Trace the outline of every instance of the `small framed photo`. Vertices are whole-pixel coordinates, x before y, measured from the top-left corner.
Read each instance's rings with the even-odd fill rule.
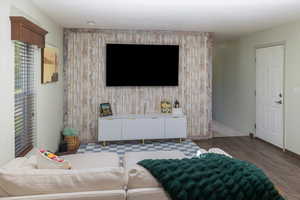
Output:
[[[161,112],[165,114],[170,113],[172,113],[172,104],[168,101],[161,101]]]
[[[110,116],[112,115],[112,111],[110,103],[104,103],[100,104],[100,116],[103,117]]]

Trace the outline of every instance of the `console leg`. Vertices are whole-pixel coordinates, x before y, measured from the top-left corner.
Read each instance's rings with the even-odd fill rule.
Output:
[[[143,138],[142,140],[142,144],[145,144],[145,140]]]
[[[182,143],[182,138],[179,138],[179,143]]]
[[[103,145],[105,148],[106,144],[106,141],[103,141]]]

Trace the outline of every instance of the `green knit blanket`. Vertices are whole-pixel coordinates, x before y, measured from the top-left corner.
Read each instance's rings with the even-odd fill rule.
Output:
[[[174,200],[284,200],[272,183],[264,173],[254,165],[247,162],[225,156],[219,154],[207,153],[195,158],[187,159],[182,159],[146,160],[141,161],[137,163],[147,169],[161,184],[164,189],[170,196]]]

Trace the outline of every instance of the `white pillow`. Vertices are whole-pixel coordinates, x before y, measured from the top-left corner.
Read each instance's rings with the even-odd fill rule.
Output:
[[[198,157],[202,154],[207,153],[209,152],[204,149],[200,148],[196,153],[197,158]]]
[[[37,168],[40,169],[71,169],[71,166],[69,162],[61,158],[50,152],[46,151],[42,149],[37,151]]]
[[[221,149],[219,148],[211,148],[207,151],[210,153],[212,153],[224,155],[230,157],[231,158],[233,157]]]

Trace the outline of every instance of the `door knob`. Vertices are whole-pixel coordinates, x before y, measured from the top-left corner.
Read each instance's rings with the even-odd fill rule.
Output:
[[[280,101],[275,101],[275,103],[280,104],[282,104],[282,100],[278,100]]]

